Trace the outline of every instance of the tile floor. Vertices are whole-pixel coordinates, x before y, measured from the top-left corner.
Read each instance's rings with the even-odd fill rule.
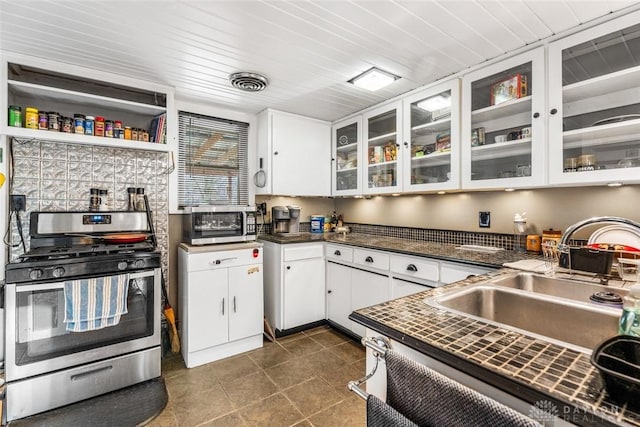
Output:
[[[172,355],[163,360],[162,368],[169,396],[169,403],[163,412],[147,426],[153,427],[229,426],[295,426],[299,427],[318,426],[347,426],[352,427],[365,425],[365,402],[345,387],[349,380],[361,378],[365,373],[365,350],[360,344],[327,326],[323,326],[279,339],[275,344],[265,340],[263,348],[187,370],[180,355]]]

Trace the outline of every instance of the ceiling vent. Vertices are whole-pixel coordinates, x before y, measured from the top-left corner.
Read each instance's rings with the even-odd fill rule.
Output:
[[[244,91],[251,92],[258,92],[264,90],[267,86],[269,82],[267,78],[259,74],[247,72],[237,72],[239,73],[234,73],[229,76],[229,79],[233,87]]]

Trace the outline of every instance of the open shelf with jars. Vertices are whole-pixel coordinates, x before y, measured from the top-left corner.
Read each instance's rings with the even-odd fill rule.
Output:
[[[640,56],[640,12],[635,12],[549,44],[549,107],[558,113],[549,118],[549,133],[551,141],[562,141],[550,145],[549,168],[550,182],[563,185],[579,184],[630,183],[640,182],[640,64],[638,60]]]
[[[173,102],[173,91],[169,88],[125,78],[115,77],[119,82],[98,79],[100,72],[82,70],[77,67],[55,64],[47,61],[8,54],[3,56],[2,67],[7,96],[1,102],[12,110],[19,110],[20,118],[11,123],[5,118],[0,119],[0,133],[9,137],[44,141],[72,143],[167,152],[173,151],[173,147],[167,143],[167,129],[170,119],[175,113],[172,108]],[[104,118],[104,125],[97,126],[98,118]],[[84,126],[85,118],[93,126]],[[104,128],[104,136],[97,131]],[[155,143],[156,137],[161,143]]]

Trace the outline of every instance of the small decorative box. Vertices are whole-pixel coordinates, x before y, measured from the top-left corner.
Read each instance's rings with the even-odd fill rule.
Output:
[[[510,100],[524,97],[528,95],[527,79],[525,75],[520,74],[516,74],[505,80],[496,83],[490,86],[491,105],[496,105]]]

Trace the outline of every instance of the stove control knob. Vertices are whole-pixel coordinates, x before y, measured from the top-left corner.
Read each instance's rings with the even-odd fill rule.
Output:
[[[120,261],[119,263],[118,261],[117,268],[119,270],[126,270],[128,265],[126,261]]]
[[[40,269],[34,269],[29,272],[29,278],[32,280],[36,280],[42,277],[43,275],[43,271]]]
[[[53,277],[58,278],[62,277],[65,273],[65,269],[62,267],[57,267],[53,269],[52,273]]]
[[[136,260],[133,264],[135,268],[143,268],[145,265],[145,261],[143,260]]]

